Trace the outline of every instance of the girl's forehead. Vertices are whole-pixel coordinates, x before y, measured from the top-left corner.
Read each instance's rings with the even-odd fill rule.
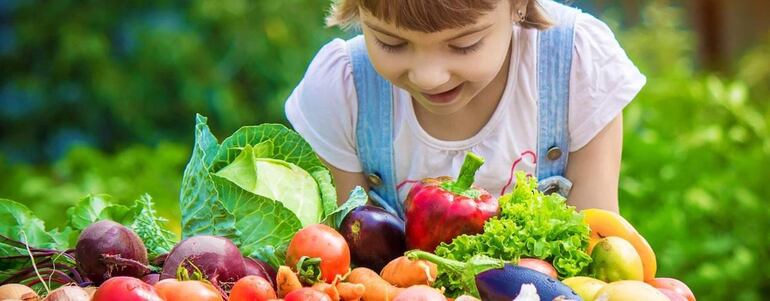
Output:
[[[377,25],[384,26],[396,30],[432,33],[450,30],[461,30],[478,23],[496,11],[504,10],[506,14],[510,12],[510,0],[444,0],[440,1],[430,0],[364,0],[359,2],[359,15],[362,22],[373,22],[372,19],[376,19]]]

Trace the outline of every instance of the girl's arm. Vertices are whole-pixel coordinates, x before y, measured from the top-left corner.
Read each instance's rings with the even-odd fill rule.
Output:
[[[333,178],[337,193],[338,200],[338,204],[342,204],[347,200],[350,193],[356,186],[360,186],[364,188],[368,191],[368,185],[365,177],[362,172],[350,172],[339,169],[330,164],[326,160],[320,159],[329,169]]]
[[[574,152],[570,153],[565,176],[574,184],[566,201],[578,209],[597,208],[618,212],[618,187],[622,147],[622,113],[612,121],[595,137],[585,146]]]

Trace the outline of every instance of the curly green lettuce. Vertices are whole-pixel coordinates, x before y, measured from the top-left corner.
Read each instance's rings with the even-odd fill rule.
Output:
[[[446,258],[465,262],[475,255],[483,255],[516,263],[522,257],[537,258],[552,262],[560,277],[565,278],[580,274],[591,263],[591,257],[586,252],[589,240],[590,229],[583,221],[583,217],[572,206],[568,206],[565,199],[557,194],[545,195],[537,190],[537,180],[518,171],[516,185],[512,192],[499,198],[500,214],[485,222],[483,234],[458,236],[449,244],[443,243],[435,250],[435,254]],[[436,286],[445,288],[451,297],[463,293],[460,279],[456,276],[439,271]]]

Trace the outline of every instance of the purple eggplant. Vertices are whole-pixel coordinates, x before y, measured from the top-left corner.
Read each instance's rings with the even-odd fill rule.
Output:
[[[492,269],[481,273],[475,277],[475,282],[479,293],[482,300],[497,301],[509,301],[518,296],[520,290],[523,284],[532,284],[534,285],[541,300],[553,300],[558,297],[570,300],[582,300],[572,289],[547,275],[529,268],[510,264],[506,264],[503,268]]]
[[[403,221],[395,215],[381,208],[367,205],[359,207],[350,212],[342,221],[339,231],[346,240],[350,248],[352,263],[357,266],[370,268],[375,271],[379,271],[391,260],[403,255],[406,250],[405,233],[405,226]]]

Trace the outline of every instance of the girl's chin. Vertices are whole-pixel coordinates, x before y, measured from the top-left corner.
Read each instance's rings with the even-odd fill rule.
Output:
[[[429,101],[424,98],[416,101],[421,107],[433,114],[440,115],[448,115],[453,114],[459,111],[469,103],[464,95],[458,95],[455,99],[450,102],[444,103],[437,103]]]

